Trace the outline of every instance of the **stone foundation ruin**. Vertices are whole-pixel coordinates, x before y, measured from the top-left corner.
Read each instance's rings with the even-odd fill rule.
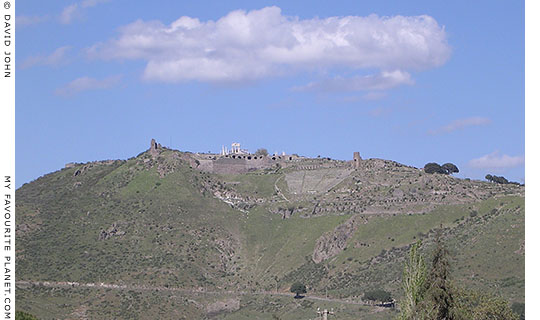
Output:
[[[196,169],[206,172],[222,174],[240,174],[265,169],[275,169],[293,167],[300,170],[314,170],[324,168],[351,167],[356,169],[360,167],[361,158],[359,152],[354,152],[352,161],[332,160],[328,158],[309,158],[296,155],[289,155],[285,154],[261,155],[253,154],[241,148],[239,143],[233,143],[230,150],[223,147],[220,153],[188,153],[192,166]],[[162,146],[152,138],[150,145],[149,153],[155,158],[163,149]]]

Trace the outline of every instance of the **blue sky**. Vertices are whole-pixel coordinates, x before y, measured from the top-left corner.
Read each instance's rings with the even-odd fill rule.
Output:
[[[348,160],[356,150],[365,158],[384,158],[419,167],[428,162],[454,162],[460,169],[458,176],[481,179],[488,173],[505,176],[510,180],[524,182],[524,4],[519,1],[413,1],[334,1],[295,1],[200,1],[193,3],[174,1],[81,0],[77,1],[17,1],[16,168],[18,186],[63,167],[65,163],[109,159],[126,159],[148,148],[151,138],[179,150],[197,152],[220,152],[221,146],[236,142],[253,152],[260,147],[275,151]]]

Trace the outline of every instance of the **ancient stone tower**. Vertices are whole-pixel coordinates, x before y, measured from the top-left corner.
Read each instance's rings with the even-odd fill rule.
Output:
[[[159,152],[158,149],[158,145],[155,140],[156,139],[152,139],[150,145],[149,153],[153,156],[157,156]]]
[[[352,167],[356,169],[360,167],[360,163],[362,159],[360,156],[359,152],[354,152],[353,155],[353,160]]]

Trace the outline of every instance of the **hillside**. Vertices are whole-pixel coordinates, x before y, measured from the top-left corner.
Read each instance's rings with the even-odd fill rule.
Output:
[[[231,319],[273,318],[292,319],[315,317],[317,308],[334,308],[343,319],[389,319],[395,311],[361,305],[361,297],[366,290],[382,288],[399,298],[403,261],[410,245],[419,239],[423,241],[422,249],[426,254],[430,251],[434,230],[442,225],[444,236],[453,256],[453,277],[468,287],[485,289],[502,295],[510,301],[524,302],[524,187],[458,179],[448,175],[426,174],[423,170],[382,159],[367,159],[354,162],[294,156],[226,159],[217,155],[196,154],[168,149],[152,142],[150,149],[131,159],[74,164],[24,185],[17,190],[17,307],[46,319],[60,318],[83,319],[147,319],[158,313],[161,319],[202,318]],[[297,301],[287,294],[290,284],[299,280],[308,286],[308,298]],[[307,299],[311,296],[322,297],[329,300]]]

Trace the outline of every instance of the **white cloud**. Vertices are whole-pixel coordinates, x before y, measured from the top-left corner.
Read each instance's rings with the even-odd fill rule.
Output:
[[[60,22],[64,24],[67,24],[71,23],[78,13],[79,11],[79,5],[77,4],[72,4],[68,6],[64,8],[64,9],[60,15]]]
[[[110,1],[111,0],[85,0],[79,3],[74,3],[64,8],[60,16],[60,22],[64,24],[68,24],[72,22],[77,18],[81,16],[84,9],[96,6],[96,5]]]
[[[317,82],[313,82],[305,86],[294,88],[295,91],[315,91],[332,92],[355,91],[365,91],[386,90],[404,84],[412,85],[414,82],[411,78],[409,73],[397,70],[392,72],[383,72],[377,75],[359,76],[348,78],[338,77]]]
[[[459,119],[452,122],[446,125],[435,130],[431,130],[427,133],[434,135],[435,134],[448,133],[463,129],[467,127],[476,126],[481,126],[490,124],[491,120],[487,118],[483,117],[471,117],[469,118]]]
[[[468,164],[470,167],[484,169],[502,169],[507,168],[518,167],[524,165],[525,161],[525,156],[518,156],[500,155],[498,151],[494,152],[483,156],[482,157],[470,160]]]
[[[88,49],[89,56],[104,59],[135,59],[147,62],[143,77],[148,80],[175,82],[195,80],[208,82],[245,81],[300,72],[352,70],[356,71],[368,68],[381,70],[380,74],[367,77],[355,77],[350,89],[369,88],[383,89],[412,81],[406,71],[427,69],[445,64],[450,55],[450,48],[447,43],[445,30],[431,17],[426,15],[409,17],[400,16],[382,17],[375,15],[364,17],[355,16],[303,19],[282,15],[280,8],[274,6],[248,12],[241,10],[233,11],[216,21],[201,22],[196,18],[183,16],[168,26],[159,21],[145,21],[139,20],[121,28],[117,38],[95,45]]]
[[[16,26],[19,27],[23,27],[41,23],[49,20],[51,18],[50,17],[46,15],[42,16],[29,16],[24,15],[20,16],[16,16]]]
[[[34,66],[41,65],[52,66],[61,64],[65,62],[67,58],[67,53],[71,48],[71,46],[62,46],[64,47],[57,48],[54,52],[49,55],[45,56],[42,55],[30,57],[26,59],[21,63],[20,68],[25,69],[23,68],[28,68]]]
[[[104,89],[108,89],[113,87],[117,85],[121,80],[120,74],[115,76],[111,76],[101,80],[93,78],[88,77],[84,77],[78,78],[72,81],[66,85],[56,90],[55,94],[62,96],[71,96],[84,91]]]
[[[93,7],[101,3],[105,3],[111,0],[84,0],[78,3],[73,3],[63,8],[63,9],[59,16],[56,15],[52,16],[47,15],[39,16],[26,16],[24,15],[16,17],[16,23],[18,27],[23,27],[31,25],[37,24],[51,20],[58,19],[59,22],[63,24],[68,24],[72,23],[76,19],[82,17],[85,9]]]

